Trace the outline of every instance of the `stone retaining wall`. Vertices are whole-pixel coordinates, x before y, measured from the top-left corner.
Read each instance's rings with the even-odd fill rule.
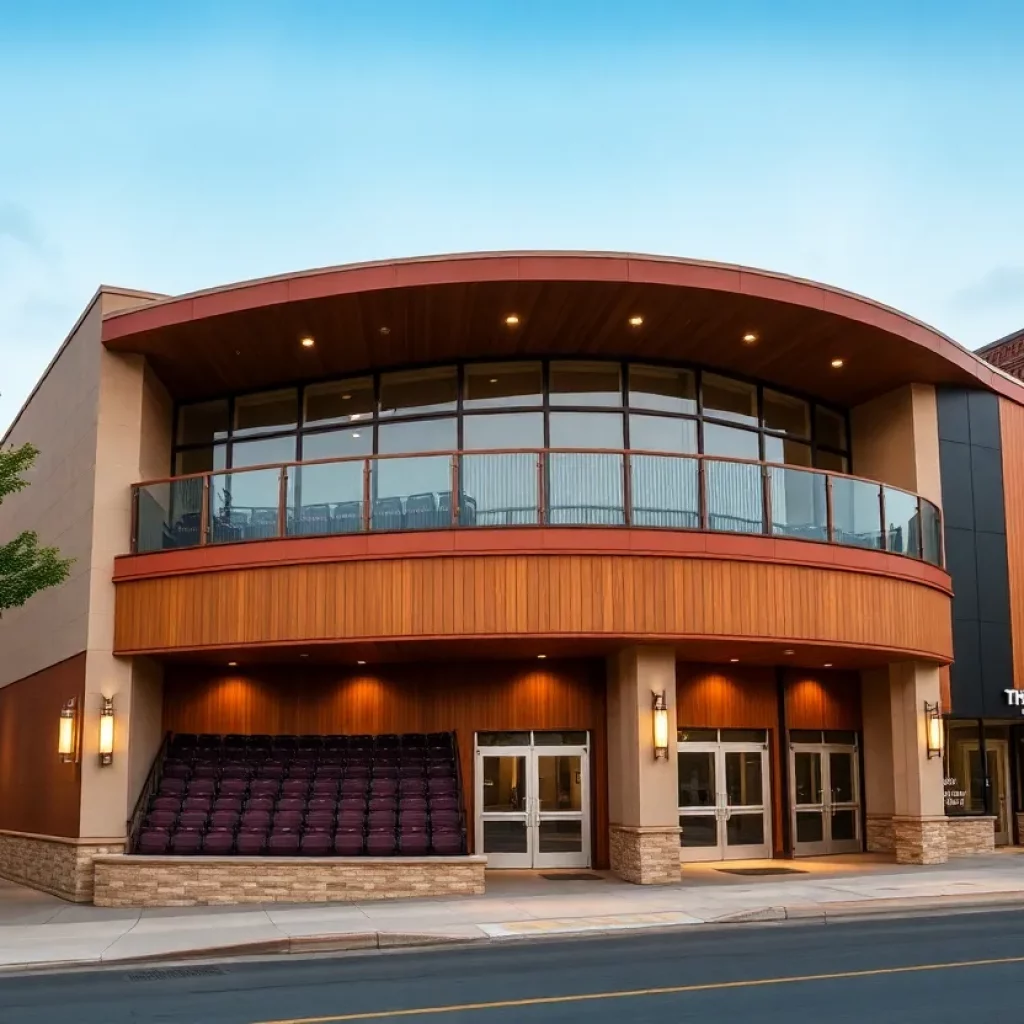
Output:
[[[986,854],[994,852],[995,818],[991,816],[950,816],[947,820],[947,841],[948,857],[953,858]]]
[[[866,818],[866,851],[876,853],[889,853],[894,851],[894,831],[892,815],[874,815],[868,814]]]
[[[124,847],[123,841],[92,843],[85,841],[20,833],[0,832],[0,876],[53,894],[74,902],[89,902],[93,900],[94,860],[99,855],[120,854]]]
[[[486,856],[439,858],[255,858],[123,856],[99,856],[95,862],[95,905],[111,907],[152,907],[270,903],[316,903],[483,894]]]
[[[935,864],[944,863],[948,860],[947,834],[947,817],[903,817],[893,816],[893,831],[894,847],[897,862],[909,864]]]
[[[637,884],[663,884],[678,883],[681,878],[679,827],[643,827],[612,825],[610,829],[610,869],[623,880]]]

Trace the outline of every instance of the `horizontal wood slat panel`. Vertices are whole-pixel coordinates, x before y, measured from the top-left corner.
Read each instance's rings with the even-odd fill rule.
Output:
[[[545,665],[493,661],[384,666],[370,670],[321,669],[313,666],[301,670],[267,666],[230,672],[201,666],[167,665],[164,693],[164,728],[178,732],[310,734],[457,731],[470,821],[472,819],[475,732],[487,730],[569,729],[590,731],[592,746],[592,788],[595,795],[593,847],[596,867],[607,866],[608,815],[604,660],[569,660]]]
[[[522,554],[376,560],[251,568],[118,582],[114,653],[122,654],[236,646],[408,638],[497,637],[514,635],[673,638],[726,637],[787,640],[904,652],[944,661],[951,659],[950,600],[946,594],[925,584],[846,570],[723,560],[618,555]]]

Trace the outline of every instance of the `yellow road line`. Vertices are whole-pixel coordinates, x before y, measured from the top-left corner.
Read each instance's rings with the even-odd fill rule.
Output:
[[[376,1011],[329,1016],[297,1018],[260,1022],[260,1024],[342,1024],[342,1022],[380,1020],[463,1012],[583,1002],[734,989],[830,980],[857,978],[952,969],[1024,963],[1024,956],[965,961],[806,975],[628,990],[474,1003],[384,1011]]]

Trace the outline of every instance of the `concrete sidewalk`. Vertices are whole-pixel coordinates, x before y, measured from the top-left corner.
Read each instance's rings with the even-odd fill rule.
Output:
[[[68,904],[52,896],[0,881],[0,970],[49,965],[85,966],[153,959],[377,948],[507,939],[804,918],[826,920],[868,913],[907,913],[985,905],[1024,905],[1024,851],[1010,851],[992,856],[955,861],[942,866],[902,866],[875,855],[686,866],[678,886],[642,887],[625,884],[603,873],[588,873],[588,880],[566,880],[564,872],[490,872],[485,896],[388,902],[121,910]],[[785,870],[784,874],[752,875],[734,874],[735,870]]]

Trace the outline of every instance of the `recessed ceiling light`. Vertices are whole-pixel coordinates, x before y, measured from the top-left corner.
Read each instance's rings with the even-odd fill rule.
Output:
[[[831,360],[831,367],[835,369],[843,368],[844,364],[844,358],[835,358]]]
[[[787,656],[792,655],[795,653],[793,649],[785,649],[782,653]]]
[[[351,394],[347,393],[341,395],[342,400],[347,400],[351,399]]]
[[[238,662],[234,661],[230,661],[227,663],[229,668],[230,667],[237,667]]]
[[[315,340],[310,336],[306,336],[301,339],[300,344],[306,348],[310,348],[314,346]]]
[[[390,335],[390,328],[387,326],[381,326],[379,329],[379,333],[384,336]]]
[[[511,314],[505,317],[505,324],[509,326],[516,326],[520,323],[520,319],[518,315],[514,314]]]
[[[730,661],[732,663],[738,663],[740,659],[736,658],[731,658]]]
[[[758,339],[758,335],[753,332],[748,332],[743,335],[742,339],[744,343],[751,344],[755,343]]]
[[[833,663],[824,663],[824,665],[823,667],[827,668],[831,668]]]
[[[357,665],[365,665],[367,661],[363,660],[358,660],[357,663]]]
[[[547,655],[545,654],[539,654],[538,653],[537,658],[541,660],[546,659]]]
[[[636,315],[629,317],[628,322],[630,326],[635,327],[640,327],[643,323],[643,317],[639,315]]]
[[[489,383],[493,384],[497,383],[497,378],[490,378]]]
[[[310,654],[306,653],[300,653],[299,656],[301,658],[308,658]]]

